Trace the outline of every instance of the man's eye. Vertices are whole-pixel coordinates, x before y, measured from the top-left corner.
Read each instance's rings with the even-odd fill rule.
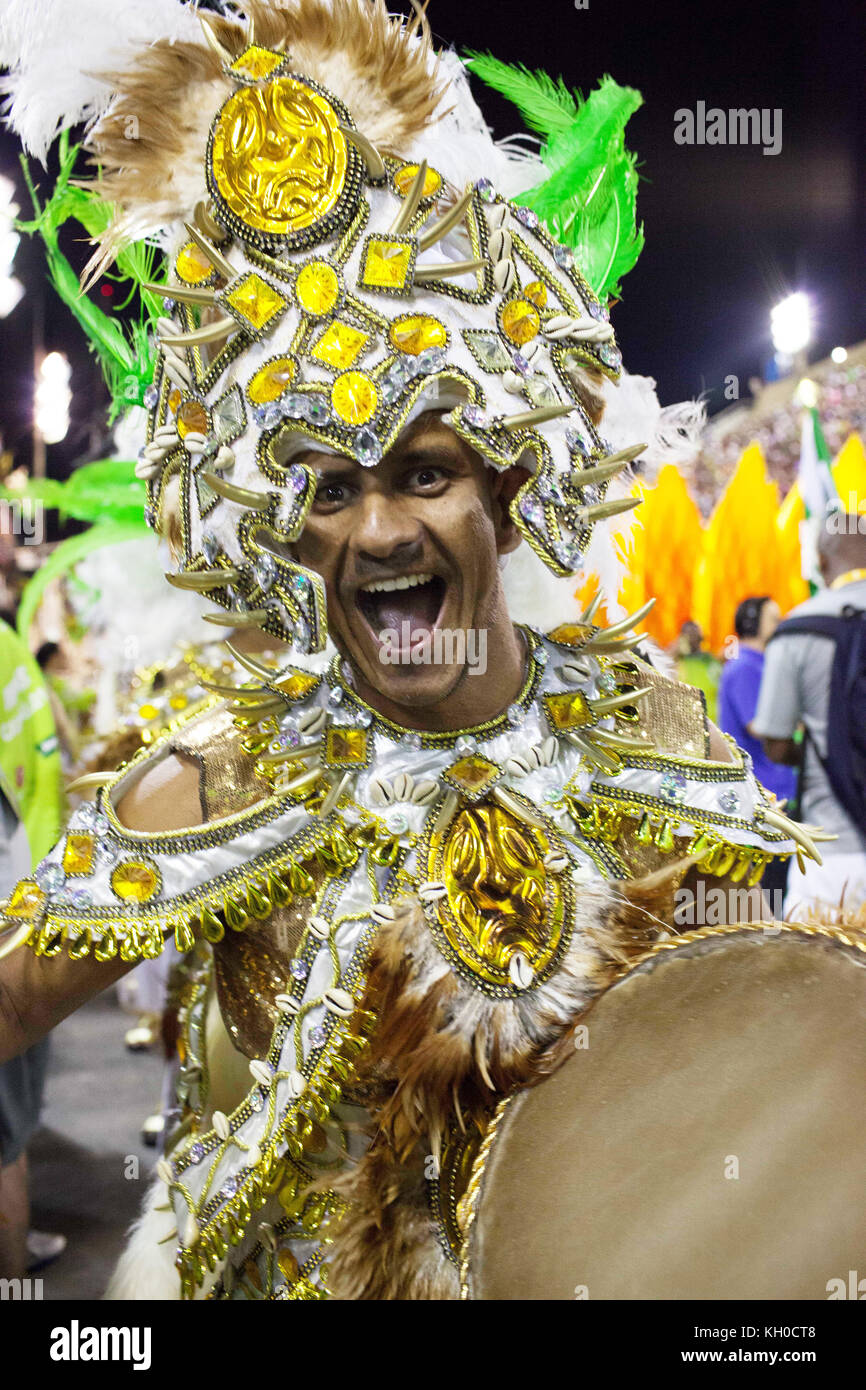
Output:
[[[447,475],[443,469],[438,467],[429,466],[413,470],[409,475],[409,482],[411,486],[424,490],[430,490],[440,485],[447,479]]]
[[[331,507],[343,505],[347,501],[348,491],[345,485],[334,482],[320,485],[317,490],[315,500],[317,504]]]

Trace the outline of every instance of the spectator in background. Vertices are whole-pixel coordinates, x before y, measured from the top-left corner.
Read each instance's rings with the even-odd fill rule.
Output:
[[[737,655],[726,663],[722,671],[719,690],[718,723],[720,728],[752,757],[756,777],[782,804],[793,801],[796,793],[796,774],[793,767],[779,764],[768,757],[761,742],[753,731],[752,723],[757,710],[765,659],[765,647],[779,625],[781,615],[778,604],[768,596],[747,597],[737,608],[734,623],[738,646]],[[761,885],[768,895],[774,918],[783,916],[783,901],[788,864],[777,860],[767,868]]]
[[[676,646],[677,675],[680,680],[702,691],[705,696],[707,715],[711,722],[717,723],[717,701],[720,672],[720,661],[703,648],[703,633],[698,623],[689,619],[682,626]]]
[[[862,629],[866,616],[866,537],[859,528],[862,517],[839,514],[822,528],[818,545],[818,562],[826,587],[790,612],[769,646],[753,730],[774,762],[796,762],[799,754],[793,736],[802,723],[805,732],[800,819],[818,825],[838,838],[821,846],[823,865],[812,863],[804,873],[792,863],[785,906],[787,915],[803,915],[831,904],[856,913],[866,902],[866,789],[859,783],[859,801],[849,812],[833,788],[849,786],[857,800],[859,777],[864,766],[860,746],[863,740],[864,702],[862,698],[864,637]],[[846,658],[850,693],[831,711],[831,682],[838,643],[831,631],[847,609],[851,612],[850,622],[861,626],[859,645],[853,644]],[[853,660],[859,650],[860,666]],[[788,630],[796,620],[798,630]]]

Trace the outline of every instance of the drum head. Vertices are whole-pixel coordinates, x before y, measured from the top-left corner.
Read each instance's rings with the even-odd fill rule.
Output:
[[[747,928],[657,952],[604,993],[585,1015],[575,1051],[550,1079],[507,1102],[486,1153],[476,1163],[477,1197],[467,1243],[469,1297],[484,1299],[827,1299],[829,1282],[866,1266],[866,952],[838,940],[789,929],[776,936]]]

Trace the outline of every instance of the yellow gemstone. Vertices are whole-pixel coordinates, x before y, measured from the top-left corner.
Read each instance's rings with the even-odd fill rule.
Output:
[[[159,888],[159,877],[154,867],[144,862],[129,860],[118,865],[111,874],[111,886],[117,896],[127,901],[144,902],[151,898]]]
[[[540,281],[535,280],[527,284],[523,292],[525,298],[529,300],[539,308],[546,308],[547,300],[547,290],[545,285]]]
[[[510,341],[519,346],[527,343],[538,334],[541,324],[540,314],[534,304],[525,299],[516,299],[507,302],[502,308],[500,319],[503,332]]]
[[[586,698],[581,691],[543,696],[544,701],[554,727],[561,730],[580,727],[593,723],[594,719]]]
[[[448,337],[446,327],[437,318],[427,315],[404,315],[394,320],[389,327],[389,342],[399,351],[416,356],[429,347],[445,347]]]
[[[188,433],[193,432],[206,435],[209,429],[209,419],[207,410],[201,402],[193,399],[183,401],[177,413],[177,427],[178,433],[182,438]]]
[[[449,780],[469,792],[476,793],[483,790],[496,779],[500,769],[497,765],[478,755],[470,755],[447,767],[446,772]]]
[[[370,239],[367,243],[361,278],[362,285],[373,289],[386,289],[398,291],[404,288],[411,268],[412,248],[410,244],[396,239],[382,237]]]
[[[276,53],[256,45],[252,45],[231,64],[231,70],[257,80],[269,75],[285,61],[285,54]]]
[[[332,765],[363,765],[367,758],[367,735],[365,730],[341,726],[333,726],[328,729],[326,738],[325,761]]]
[[[168,405],[172,413],[176,414],[182,402],[182,392],[175,386],[170,393],[168,399]]]
[[[591,626],[582,624],[566,624],[557,625],[548,635],[551,640],[562,645],[577,646],[588,640],[593,630]]]
[[[348,371],[336,379],[332,388],[331,399],[332,407],[340,419],[349,424],[360,425],[369,420],[375,413],[378,402],[378,392],[372,379],[365,373],[358,371]]]
[[[304,266],[296,277],[294,285],[295,298],[300,306],[309,314],[320,316],[328,313],[334,308],[340,296],[340,284],[336,271],[327,262],[313,261]]]
[[[277,318],[286,306],[287,300],[261,277],[254,273],[250,273],[225,296],[226,303],[258,333]]]
[[[408,193],[419,171],[419,165],[410,163],[401,167],[394,175],[394,184],[398,191],[404,196]],[[438,194],[442,187],[442,177],[435,169],[428,167],[425,176],[422,197],[426,198]]]
[[[279,398],[294,378],[297,368],[294,360],[287,357],[279,357],[267,363],[254,374],[247,387],[247,395],[252,404],[265,405]]]
[[[330,324],[311,351],[310,356],[330,366],[340,369],[348,368],[355,361],[370,336],[348,323],[338,319]]]
[[[7,903],[5,911],[8,916],[27,919],[37,916],[41,911],[46,901],[46,896],[35,881],[29,880],[22,880],[17,885]]]
[[[306,672],[294,671],[291,675],[275,684],[277,690],[291,700],[303,699],[319,682],[319,677]]]
[[[83,833],[75,833],[67,836],[62,862],[62,866],[65,872],[70,875],[86,875],[92,872],[95,844],[94,838],[91,834]]]
[[[185,284],[198,285],[210,280],[214,273],[214,268],[210,261],[201,249],[194,241],[190,240],[182,246],[176,258],[175,269],[177,275]]]
[[[182,694],[178,694],[170,697],[168,702],[170,707],[174,710],[182,710],[186,708],[189,702],[187,696]]]
[[[149,720],[156,718],[160,712],[158,707],[153,704],[148,702],[139,707],[138,713],[140,717]]]

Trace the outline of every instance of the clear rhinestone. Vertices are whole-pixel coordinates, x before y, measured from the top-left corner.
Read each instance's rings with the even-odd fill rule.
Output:
[[[574,426],[570,426],[566,431],[566,443],[571,452],[577,451],[586,456],[588,450],[588,443],[582,431]]]
[[[542,527],[544,523],[544,511],[541,502],[536,498],[530,496],[526,496],[520,499],[519,508],[522,516],[533,525],[537,527]]]
[[[290,972],[293,978],[297,980],[302,981],[306,979],[309,972],[309,968],[305,962],[299,959],[294,959],[291,963],[290,968]]]
[[[408,828],[408,818],[404,813],[398,812],[394,812],[389,815],[386,822],[390,830],[396,835],[403,834]]]
[[[531,362],[522,354],[516,351],[513,356],[512,363],[515,370],[522,376],[528,376],[532,371]]]
[[[373,716],[371,711],[363,708],[356,711],[354,717],[354,723],[363,728],[369,728],[373,721]]]
[[[546,666],[548,659],[548,652],[544,647],[540,646],[534,651],[534,660],[537,665],[542,666]]]
[[[401,744],[412,749],[417,750],[422,747],[422,739],[420,734],[413,732],[405,732],[401,738]]]
[[[574,257],[571,249],[558,243],[553,250],[553,257],[557,265],[563,269],[572,269],[574,262]]]
[[[622,362],[622,354],[618,348],[606,344],[601,347],[599,351],[599,355],[604,362],[609,365],[615,367],[619,367]]]
[[[205,535],[202,539],[201,545],[202,553],[210,566],[216,562],[219,552],[219,545],[215,538],[210,535]]]
[[[294,465],[288,469],[287,477],[287,481],[291,490],[297,495],[303,494],[307,485],[307,474],[303,467],[299,465]]]
[[[493,185],[489,179],[485,178],[481,178],[476,181],[475,186],[476,190],[484,202],[490,203],[495,200],[495,191]]]
[[[310,423],[319,426],[327,425],[331,421],[332,415],[330,406],[323,396],[312,395],[308,397],[307,418]]]
[[[264,1105],[264,1098],[260,1090],[256,1089],[250,1093],[248,1098],[251,1109],[255,1112],[260,1112]]]
[[[151,409],[158,403],[159,397],[159,391],[155,385],[150,385],[146,390],[143,397],[143,403],[146,408]]]
[[[485,334],[475,333],[470,338],[472,347],[476,355],[486,370],[492,372],[499,372],[508,369],[511,364],[511,360],[508,353],[497,336]]]
[[[544,801],[551,804],[555,804],[561,800],[563,795],[563,788],[559,786],[555,785],[550,787],[544,792],[543,797]]]
[[[561,541],[556,545],[555,549],[557,557],[564,566],[574,569],[578,568],[583,560],[583,553],[579,546],[572,542],[566,541]]]
[[[304,418],[306,411],[306,398],[302,395],[298,393],[289,393],[281,399],[279,408],[283,416],[293,418]]]
[[[599,303],[590,302],[587,306],[588,314],[598,321],[606,322],[610,322],[610,314],[607,307]]]
[[[375,434],[370,429],[362,429],[356,432],[354,440],[355,454],[357,459],[363,466],[368,467],[378,463],[382,456],[381,443]]]
[[[98,861],[104,865],[111,865],[116,861],[120,853],[120,847],[108,839],[100,839],[95,846],[95,854]]]
[[[477,740],[472,735],[462,735],[456,740],[455,749],[460,755],[466,755],[474,753],[477,748]]]
[[[309,1035],[310,1041],[314,1046],[319,1047],[323,1046],[327,1040],[327,1031],[323,1025],[319,1024],[312,1028]]]
[[[682,803],[686,797],[688,786],[687,779],[683,774],[669,772],[662,777],[659,790],[659,794],[663,799],[672,803]]]
[[[444,350],[440,347],[434,347],[423,350],[416,358],[420,372],[429,373],[438,371],[444,366],[446,358]]]
[[[522,706],[518,704],[511,704],[506,711],[509,723],[513,726],[519,726],[523,724],[526,717],[526,713]]]
[[[405,384],[393,381],[387,376],[382,379],[380,386],[380,398],[385,405],[391,405],[395,403],[402,394]]]
[[[195,1142],[190,1149],[189,1154],[189,1159],[192,1164],[198,1164],[205,1157],[205,1149],[203,1144],[199,1142]]]
[[[236,384],[213,407],[211,413],[215,432],[219,442],[230,443],[243,432],[245,425],[245,415],[240,389]]]
[[[472,428],[479,429],[487,428],[489,422],[486,414],[478,405],[467,405],[462,408],[462,418],[463,422]]]
[[[597,678],[597,685],[599,690],[605,693],[614,693],[616,690],[616,682],[614,676],[609,672],[604,672]]]
[[[256,562],[254,569],[255,579],[260,589],[265,593],[270,591],[277,576],[277,569],[275,560],[270,556],[262,554]]]
[[[69,900],[72,906],[79,909],[86,908],[92,905],[93,901],[92,895],[88,890],[81,888],[69,890]]]
[[[269,430],[275,428],[279,423],[282,418],[282,412],[277,402],[271,402],[264,407],[262,417],[262,428]]]
[[[239,1181],[237,1177],[233,1175],[227,1179],[220,1190],[220,1194],[221,1198],[225,1199],[229,1198],[235,1194],[237,1190]]]
[[[63,886],[66,880],[65,873],[59,864],[47,861],[43,861],[38,867],[35,873],[36,882],[43,891],[50,894],[58,892]]]
[[[513,210],[515,218],[525,226],[531,229],[537,228],[539,221],[538,215],[530,208],[523,206],[516,206]]]
[[[740,810],[741,804],[741,800],[738,794],[732,790],[729,789],[719,792],[717,799],[720,809],[727,814],[736,815]]]
[[[344,697],[344,692],[341,686],[335,686],[330,692],[328,698],[329,705],[335,708],[341,705]]]

